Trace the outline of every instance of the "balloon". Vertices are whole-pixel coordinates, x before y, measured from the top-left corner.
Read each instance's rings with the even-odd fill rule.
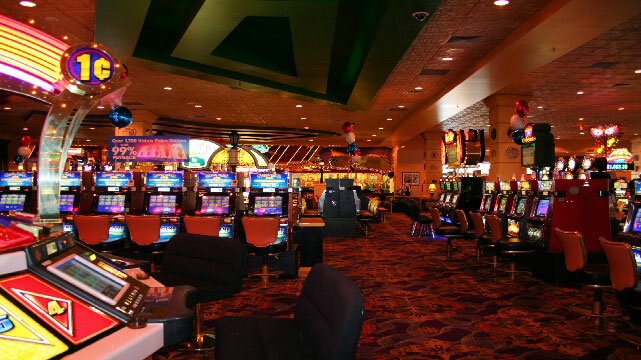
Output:
[[[524,132],[523,129],[518,129],[514,131],[512,135],[513,142],[518,145],[522,145],[523,143]]]
[[[119,128],[123,128],[131,124],[133,119],[133,116],[131,112],[128,108],[121,106],[117,106],[110,110],[108,116],[111,121],[113,125]]]
[[[346,122],[342,125],[342,129],[344,133],[347,133],[353,131],[354,124],[350,122]]]
[[[17,149],[17,154],[24,158],[28,158],[31,154],[31,150],[29,147],[25,146],[22,146]]]
[[[347,151],[349,155],[351,155],[355,154],[358,148],[355,142],[351,143],[347,146]]]
[[[16,155],[14,159],[14,162],[15,160],[16,164],[18,164],[22,163],[24,160],[24,158],[22,156],[18,155]]]
[[[348,144],[354,143],[355,141],[355,136],[354,132],[351,131],[346,133],[346,140]]]
[[[529,111],[529,106],[526,100],[518,100],[515,105],[515,112],[522,117],[524,117],[528,115]]]
[[[511,128],[515,130],[523,129],[524,125],[523,117],[517,114],[513,114],[510,120],[510,122]]]
[[[32,140],[30,136],[26,135],[20,138],[20,141],[21,145],[26,147],[30,145]]]
[[[361,149],[357,149],[355,154],[360,156],[361,154]]]

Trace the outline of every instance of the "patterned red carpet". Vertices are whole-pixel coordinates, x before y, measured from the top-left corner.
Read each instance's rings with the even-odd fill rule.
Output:
[[[473,243],[463,240],[453,242],[458,249],[454,256],[462,262],[444,262],[445,241],[421,239],[406,236],[409,222],[403,215],[391,214],[384,224],[375,224],[368,237],[325,239],[325,262],[345,273],[359,285],[365,297],[365,319],[357,353],[359,359],[606,359],[616,348],[628,346],[615,336],[594,336],[580,333],[567,326],[567,321],[579,317],[567,308],[576,302],[590,304],[591,291],[555,287],[528,276],[521,276],[516,283],[510,283],[504,273],[493,274],[489,263],[476,263]],[[208,304],[206,312],[207,326],[212,326],[215,318],[227,315],[274,316],[285,317],[292,316],[294,305],[303,280],[277,280],[264,289],[258,280],[245,280],[245,290],[231,299]],[[154,359],[174,359],[187,357],[165,349],[154,355]],[[615,304],[614,295],[607,294],[606,303]]]

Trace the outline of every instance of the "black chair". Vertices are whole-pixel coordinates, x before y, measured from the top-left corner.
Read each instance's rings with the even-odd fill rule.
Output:
[[[188,307],[195,307],[196,321],[196,330],[195,339],[186,347],[196,350],[206,350],[212,347],[212,336],[202,332],[202,303],[231,297],[235,293],[241,290],[247,258],[247,252],[246,245],[239,240],[201,235],[181,233],[176,235],[167,243],[160,272],[152,273],[153,277],[166,286],[190,285],[198,290],[190,293],[186,301]]]
[[[219,360],[240,359],[244,360],[265,359],[277,359],[281,360],[298,359],[337,360],[354,358],[363,320],[363,296],[358,286],[338,271],[324,264],[316,264],[310,272],[295,306],[294,318],[270,318],[226,317],[216,320],[216,334],[215,359]]]

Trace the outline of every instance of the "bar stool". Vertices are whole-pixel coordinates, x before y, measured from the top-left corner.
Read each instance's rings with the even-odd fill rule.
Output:
[[[129,232],[132,249],[136,252],[143,255],[148,255],[153,271],[155,270],[155,255],[162,254],[162,248],[155,244],[160,238],[160,225],[161,223],[160,216],[156,215],[145,215],[141,216],[133,215],[126,215],[125,219]]]
[[[476,253],[477,261],[480,261],[481,252],[483,244],[489,244],[490,242],[488,239],[489,234],[486,234],[485,227],[481,213],[469,211],[469,215],[471,220],[474,227],[473,231],[473,238],[476,239]]]
[[[482,253],[484,249],[491,249],[493,252],[492,262],[493,268],[497,269],[498,263],[498,253],[496,247],[496,245],[503,237],[501,222],[498,216],[494,215],[486,215],[485,218],[486,223],[489,229],[489,234],[483,237],[487,242],[481,245]]]
[[[276,277],[280,274],[276,272],[269,272],[269,254],[277,254],[286,250],[286,242],[275,244],[277,238],[280,221],[279,217],[253,217],[243,216],[242,223],[248,246],[248,252],[262,257],[262,261],[261,272],[250,274],[250,276],[259,276],[266,285],[270,277]]]
[[[413,205],[409,207],[409,215],[413,222],[412,227],[410,234],[412,236],[417,235],[417,230],[419,238],[428,234],[428,229],[433,238],[433,229],[432,227],[433,223],[433,219],[429,216],[425,214],[421,214],[420,210],[418,206]]]
[[[557,234],[564,254],[567,269],[571,272],[579,272],[580,278],[580,283],[582,287],[594,290],[594,299],[590,310],[578,305],[572,305],[570,309],[587,317],[569,322],[569,326],[579,331],[591,334],[600,335],[608,332],[604,325],[604,306],[603,302],[602,291],[606,289],[613,289],[609,274],[610,270],[607,264],[587,264],[587,252],[581,233],[574,231],[565,231],[555,228]]]
[[[638,275],[636,259],[630,245],[626,243],[609,241],[603,237],[599,237],[599,240],[608,260],[611,281],[613,289],[621,293],[632,292],[638,298],[641,294],[637,288],[639,275]],[[609,321],[605,325],[609,331],[617,331],[624,330],[629,327],[625,322],[613,322]],[[637,311],[641,310],[638,306],[631,305],[626,309]],[[633,342],[638,346],[641,346],[641,338],[637,342]],[[629,338],[621,337],[625,340],[630,341]]]
[[[81,242],[98,251],[103,251],[107,252],[115,250],[122,247],[123,240],[115,241],[107,245],[107,242],[109,238],[110,218],[108,215],[74,215],[74,223],[76,227],[78,238]]]
[[[453,226],[449,225],[444,225],[440,217],[440,212],[435,208],[433,207],[429,209],[432,219],[432,223],[433,233],[438,236],[447,238],[446,250],[447,254],[446,261],[451,261],[451,244],[452,239],[464,237],[460,227]]]
[[[221,217],[201,216],[194,216],[184,215],[184,221],[187,233],[194,234],[210,236],[218,237],[220,229],[221,221]]]

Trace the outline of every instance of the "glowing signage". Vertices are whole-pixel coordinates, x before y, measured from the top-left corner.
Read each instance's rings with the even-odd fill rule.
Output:
[[[456,140],[456,132],[455,132],[451,129],[444,133],[444,143],[447,145],[453,144]]]
[[[237,186],[236,174],[231,172],[198,172],[198,187],[207,188],[228,188]]]
[[[29,187],[33,186],[33,174],[30,172],[0,172],[0,186],[19,187]]]
[[[108,144],[108,156],[111,161],[129,161],[148,162],[158,161],[181,162],[188,160],[189,148],[189,136],[116,136],[109,138]]]
[[[534,126],[531,124],[526,124],[523,130],[524,132],[524,138],[523,136],[522,142],[525,144],[532,143],[536,141],[536,137],[534,135]]]
[[[99,172],[95,174],[95,187],[125,187],[133,185],[133,178],[131,172]]]
[[[281,188],[287,188],[289,183],[288,174],[284,173],[251,173],[250,176],[250,188],[268,188],[272,189]]]
[[[610,153],[606,158],[608,163],[631,163],[634,161],[634,157],[627,148],[616,148],[618,149],[613,149]]]
[[[189,148],[188,161],[182,163],[184,168],[193,169],[201,169],[207,167],[212,156],[214,152],[222,147],[218,144],[210,141],[198,139],[191,139],[189,142]]]
[[[97,48],[91,47],[80,47],[70,53],[66,60],[65,69],[65,75],[68,79],[73,80],[83,85],[97,86],[107,82],[112,78],[115,72],[115,61],[109,54]]]
[[[183,171],[163,172],[155,172],[148,172],[147,174],[145,183],[147,187],[153,187],[157,188],[162,187],[183,187]]]
[[[81,180],[80,173],[78,172],[64,172],[62,175],[61,181],[60,182],[60,186],[65,187],[80,187],[81,185]]]

